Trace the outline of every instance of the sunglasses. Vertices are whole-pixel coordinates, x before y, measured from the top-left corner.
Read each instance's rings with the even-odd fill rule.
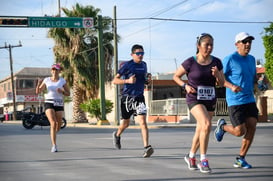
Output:
[[[250,45],[252,42],[252,40],[250,39],[244,39],[246,40],[242,40],[241,43],[245,44],[249,43]]]
[[[144,54],[144,52],[135,52],[137,53],[133,53],[136,54],[138,56],[143,56]]]

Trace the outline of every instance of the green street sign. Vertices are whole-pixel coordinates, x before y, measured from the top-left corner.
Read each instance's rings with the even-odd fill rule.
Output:
[[[87,17],[82,18],[76,17],[28,17],[28,27],[33,27],[42,28],[40,27],[47,28],[91,28],[94,26],[93,22],[93,18]]]

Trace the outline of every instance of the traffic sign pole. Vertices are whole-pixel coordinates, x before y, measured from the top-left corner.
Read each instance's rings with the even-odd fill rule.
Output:
[[[103,39],[102,22],[102,18],[100,14],[98,17],[98,48],[99,68],[99,76],[100,98],[101,96],[100,101],[101,119],[103,121],[107,121],[106,118],[106,111],[105,107],[106,103],[105,96],[105,81],[104,77],[105,71],[105,65],[103,45]]]

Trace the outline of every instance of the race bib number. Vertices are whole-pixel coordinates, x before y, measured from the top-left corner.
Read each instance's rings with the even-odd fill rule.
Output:
[[[197,100],[211,100],[215,98],[215,88],[210,86],[198,86],[197,91],[198,91],[197,94]]]
[[[58,100],[54,100],[54,104],[53,102],[54,106],[63,106],[64,104],[63,100],[59,99]]]

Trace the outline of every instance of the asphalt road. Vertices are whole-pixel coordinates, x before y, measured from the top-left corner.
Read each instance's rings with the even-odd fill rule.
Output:
[[[189,151],[194,128],[190,127],[164,128],[157,128],[150,129],[150,140],[155,150],[154,155],[150,158],[142,158],[143,148],[139,129],[127,129],[122,137],[122,150],[114,150],[112,140],[112,132],[116,129],[112,128],[94,128],[68,127],[60,131],[58,138],[58,146],[59,152],[55,153],[50,153],[49,127],[40,128],[36,127],[31,130],[26,130],[19,124],[0,123],[0,181],[68,181],[72,180],[83,181],[116,181],[160,181],[197,180],[246,181],[269,181],[273,181],[273,124],[263,124],[263,126],[258,126],[255,139],[247,157],[247,161],[252,164],[254,168],[250,169],[240,169],[232,167],[236,154],[238,153],[241,139],[227,134],[225,136],[223,142],[218,143],[214,140],[212,132],[210,140],[208,154],[210,166],[212,169],[212,174],[203,174],[198,171],[189,171],[182,157]]]

